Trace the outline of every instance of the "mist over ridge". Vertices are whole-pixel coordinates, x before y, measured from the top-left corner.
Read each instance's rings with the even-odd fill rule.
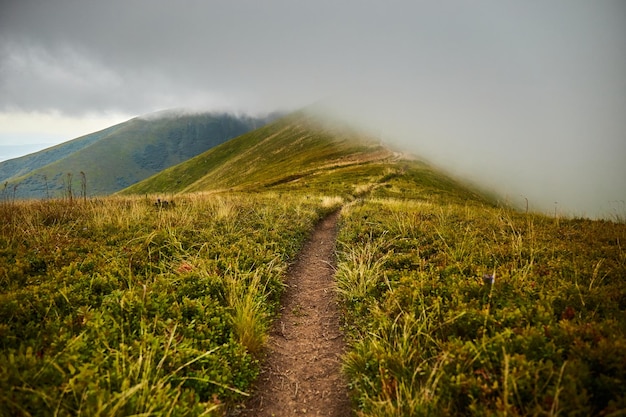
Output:
[[[357,94],[347,94],[339,98],[329,98],[317,104],[318,110],[364,129],[381,140],[414,154],[453,175],[499,194],[504,201],[522,209],[528,204],[531,210],[564,216],[607,217],[625,212],[626,185],[621,175],[624,171],[623,158],[626,153],[626,141],[620,141],[619,132],[615,132],[601,148],[593,142],[581,142],[565,139],[553,141],[551,138],[584,129],[585,120],[573,121],[566,126],[554,126],[545,119],[549,116],[539,111],[526,114],[524,120],[515,119],[517,115],[502,109],[497,120],[489,116],[490,109],[468,106],[451,113],[450,119],[443,116],[446,110],[456,106],[446,103],[445,108],[437,108],[437,101],[418,106],[402,99],[402,95],[389,92],[375,98]]]

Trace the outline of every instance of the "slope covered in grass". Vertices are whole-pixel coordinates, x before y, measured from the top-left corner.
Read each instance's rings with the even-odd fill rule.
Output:
[[[235,189],[239,190],[262,189],[307,176],[322,169],[374,160],[383,160],[391,156],[391,152],[381,146],[349,129],[323,123],[314,117],[303,112],[299,112],[225,143],[198,156],[125,190],[124,193],[176,192],[203,191],[221,189]]]
[[[5,186],[5,194],[18,198],[34,198],[61,197],[71,191],[76,194],[104,195],[113,193],[163,170],[186,160],[230,139],[263,125],[269,120],[224,114],[186,114],[165,113],[144,117],[136,118],[115,126],[21,158],[0,163],[0,174]]]
[[[0,182],[5,182],[12,178],[16,178],[24,176],[31,172],[35,171],[71,155],[107,136],[114,134],[117,130],[123,127],[124,123],[122,123],[103,130],[77,138],[37,152],[20,157],[0,162]]]
[[[474,191],[421,161],[402,158],[401,154],[395,152],[364,133],[322,118],[310,112],[302,111],[290,115],[266,126],[231,140],[181,164],[168,169],[150,178],[124,190],[123,194],[169,193],[207,191],[258,191],[269,190],[294,193],[320,193],[328,195],[357,196],[373,190],[380,195],[391,195],[404,198],[417,198],[421,195],[441,194],[449,198],[489,200],[485,195]]]

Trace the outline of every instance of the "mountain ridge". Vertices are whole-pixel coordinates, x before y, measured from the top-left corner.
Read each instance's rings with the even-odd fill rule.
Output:
[[[101,130],[49,147],[39,151],[15,158],[13,158],[0,162],[0,182],[2,182],[28,174],[30,172],[43,167],[67,156],[90,145],[110,133],[116,130],[124,122]]]
[[[14,198],[41,198],[61,196],[72,189],[79,189],[78,178],[80,174],[87,183],[87,194],[91,196],[111,194],[165,169],[184,161],[227,140],[263,125],[278,115],[273,113],[262,118],[214,112],[210,113],[175,114],[162,112],[156,116],[148,117],[140,116],[91,134],[80,137],[30,155],[0,162],[0,182],[4,182],[4,190],[10,189]]]
[[[283,117],[262,127],[225,142],[184,162],[166,169],[119,192],[119,194],[170,194],[196,192],[215,192],[232,191],[255,192],[270,190],[281,192],[304,193],[311,188],[331,194],[356,197],[366,191],[396,198],[447,195],[451,198],[472,200],[483,203],[495,204],[492,197],[470,185],[449,176],[422,160],[396,151],[376,138],[364,132],[325,117],[313,111],[302,110]]]

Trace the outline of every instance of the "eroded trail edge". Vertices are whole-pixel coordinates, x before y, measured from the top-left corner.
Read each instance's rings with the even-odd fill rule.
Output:
[[[340,326],[340,317],[335,290],[333,263],[339,212],[335,212],[320,222],[301,252],[297,261],[289,271],[286,282],[288,286],[283,297],[280,317],[275,321],[269,337],[266,360],[252,399],[243,414],[263,417],[300,415],[329,416],[347,416],[351,415],[347,383],[341,372],[341,359],[345,346]]]

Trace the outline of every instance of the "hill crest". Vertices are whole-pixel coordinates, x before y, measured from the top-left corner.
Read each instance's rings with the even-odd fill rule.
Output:
[[[236,116],[226,113],[204,113],[182,114],[162,112],[148,117],[138,117],[111,127],[17,159],[0,162],[0,179],[16,198],[44,198],[64,195],[69,188],[79,189],[78,177],[83,175],[87,182],[87,194],[91,196],[111,194],[163,170],[186,160],[228,140],[265,124],[277,115],[270,115],[264,118],[256,118],[245,116]]]
[[[310,111],[299,111],[235,138],[121,191],[122,194],[136,194],[239,191],[254,192],[269,190],[294,193],[306,193],[314,190],[321,193],[356,196],[366,191],[395,198],[444,195],[457,200],[470,200],[492,203],[489,197],[431,167],[426,162],[393,150],[373,136]]]

